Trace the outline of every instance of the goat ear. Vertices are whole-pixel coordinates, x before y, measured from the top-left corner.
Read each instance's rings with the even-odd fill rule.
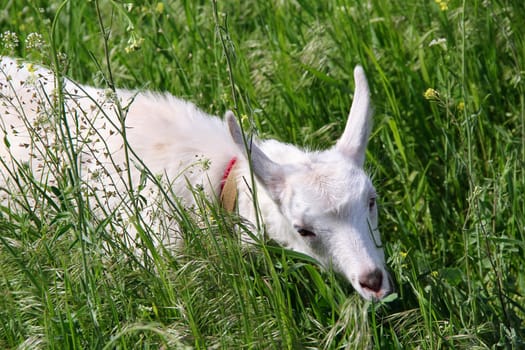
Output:
[[[239,148],[244,151],[247,156],[251,161],[252,171],[256,177],[266,189],[274,201],[279,204],[285,183],[285,173],[284,168],[267,157],[265,153],[250,139],[245,139],[235,116],[232,111],[227,111],[225,116],[229,129],[232,138]]]
[[[365,156],[365,152],[371,128],[371,114],[372,110],[370,100],[370,95],[368,83],[362,66],[357,65],[354,70],[355,89],[353,102],[350,111],[346,126],[342,136],[337,142],[335,148],[353,160],[358,165],[362,167],[364,163]]]

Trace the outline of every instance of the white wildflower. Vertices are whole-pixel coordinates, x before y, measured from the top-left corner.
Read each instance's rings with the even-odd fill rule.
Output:
[[[34,32],[28,34],[25,41],[25,45],[26,49],[30,49],[41,50],[44,45],[44,41],[42,35],[38,33]]]
[[[19,42],[19,40],[17,34],[13,32],[9,31],[6,31],[1,34],[0,33],[0,38],[4,47],[9,50],[13,50],[14,49],[18,46]]]

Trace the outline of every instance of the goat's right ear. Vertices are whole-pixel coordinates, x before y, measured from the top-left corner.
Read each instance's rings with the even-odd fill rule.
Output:
[[[251,161],[252,170],[256,177],[266,189],[274,201],[279,204],[283,189],[285,185],[285,172],[283,167],[273,161],[250,139],[245,139],[242,131],[232,111],[227,111],[225,116],[232,139],[236,144],[246,155]]]

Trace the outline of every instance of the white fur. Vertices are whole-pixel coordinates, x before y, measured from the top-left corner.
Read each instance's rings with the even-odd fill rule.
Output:
[[[51,149],[60,160],[58,167],[69,163],[72,148],[76,151],[83,187],[92,207],[99,213],[121,208],[132,210],[133,206],[123,194],[127,191],[139,192],[148,201],[141,206],[146,223],[158,231],[160,241],[169,244],[176,239],[176,219],[167,222],[162,210],[167,210],[157,185],[150,179],[144,181],[144,165],[161,181],[161,187],[176,196],[184,206],[194,205],[194,194],[187,184],[200,187],[209,198],[218,198],[221,178],[230,159],[238,157],[235,173],[237,178],[239,214],[253,224],[257,221],[252,191],[256,189],[260,212],[268,236],[284,246],[314,257],[324,266],[332,266],[349,280],[357,291],[366,299],[379,299],[388,294],[391,289],[378,231],[374,189],[369,178],[363,170],[364,154],[371,124],[368,83],[361,67],[355,69],[356,91],[348,122],[343,135],[333,148],[320,152],[306,152],[294,146],[271,140],[258,143],[246,142],[232,114],[228,112],[224,121],[204,113],[191,104],[167,94],[140,93],[118,89],[116,95],[109,91],[78,85],[67,79],[63,80],[65,120],[58,120],[56,97],[57,82],[51,71],[4,57],[0,64],[0,128],[4,142],[0,147],[1,169],[0,185],[12,189],[19,164],[27,164],[37,180],[50,186],[56,182],[55,176],[61,169],[54,168],[55,161],[47,159]],[[252,184],[247,154],[249,154],[257,183]],[[133,224],[124,217],[123,229],[133,233]],[[4,204],[14,201],[13,192],[1,199]],[[122,129],[128,142],[129,163],[127,159]],[[62,148],[64,138],[74,140],[72,145]],[[66,130],[70,136],[61,136]]]

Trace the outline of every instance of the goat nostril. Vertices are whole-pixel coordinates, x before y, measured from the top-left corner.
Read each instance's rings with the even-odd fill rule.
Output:
[[[378,292],[380,291],[382,286],[383,274],[381,270],[380,269],[376,269],[371,272],[367,274],[363,275],[359,278],[359,282],[362,288],[368,289],[374,292]]]

